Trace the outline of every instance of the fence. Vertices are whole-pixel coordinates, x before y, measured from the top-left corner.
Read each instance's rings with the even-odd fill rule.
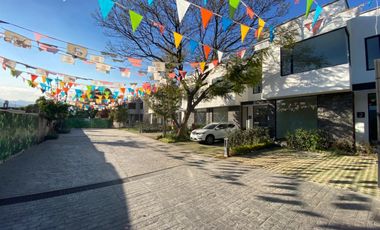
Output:
[[[36,114],[27,114],[15,111],[0,110],[0,162],[19,152],[31,146],[44,140],[44,136],[45,137],[49,130],[47,125],[47,121],[43,118]]]
[[[70,118],[65,121],[65,126],[71,128],[112,128],[112,121],[108,119],[100,119],[94,118],[96,119],[77,118]]]

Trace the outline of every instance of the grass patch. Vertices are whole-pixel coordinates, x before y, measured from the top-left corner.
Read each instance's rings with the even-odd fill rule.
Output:
[[[233,158],[245,164],[256,167],[260,167],[275,173],[283,174],[322,184],[326,184],[333,187],[338,188],[351,190],[378,197],[380,197],[380,189],[377,188],[377,159],[376,155],[362,156],[350,156],[334,155],[329,152],[313,152],[299,151],[282,148],[266,149],[258,150],[259,153],[252,153],[242,156],[236,156]]]

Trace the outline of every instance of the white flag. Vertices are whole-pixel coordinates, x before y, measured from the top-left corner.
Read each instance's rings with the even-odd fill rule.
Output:
[[[104,63],[104,57],[100,56],[91,55],[90,57],[90,61],[98,63]]]
[[[165,67],[165,63],[163,62],[152,62],[153,66],[155,67],[156,71],[161,72],[165,72],[166,68]]]
[[[223,52],[219,51],[218,52],[218,59],[219,63],[221,63],[223,55]]]
[[[177,10],[180,24],[187,11],[190,5],[190,3],[188,1],[184,0],[176,0]]]
[[[74,64],[75,62],[74,58],[70,55],[62,55],[61,57],[61,61],[66,63],[69,64]]]
[[[105,64],[97,63],[96,64],[96,70],[100,72],[106,73],[108,74],[110,72],[111,68],[111,66]]]
[[[149,73],[153,73],[157,72],[156,68],[153,66],[148,66],[148,68],[147,72]]]

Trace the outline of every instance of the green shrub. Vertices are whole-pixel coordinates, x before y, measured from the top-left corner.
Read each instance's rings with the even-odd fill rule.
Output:
[[[356,153],[354,143],[352,139],[350,138],[342,138],[333,142],[332,147],[332,149],[336,151],[337,153],[345,155],[353,155]]]
[[[235,130],[228,134],[229,144],[231,148],[247,145],[255,145],[261,143],[272,143],[272,141],[269,135],[269,131],[267,128],[261,127],[256,127],[251,129],[245,130]]]
[[[156,137],[156,139],[166,143],[171,143],[182,142],[186,142],[190,140],[188,137],[177,137],[176,134],[172,133],[168,133],[164,136],[165,135],[160,135]]]
[[[329,148],[330,146],[330,135],[327,133],[323,131],[319,130],[312,130],[298,129],[293,133],[289,133],[286,135],[287,145],[290,148],[298,150],[311,151],[321,150],[325,150]]]
[[[368,143],[363,143],[365,142],[358,144],[357,150],[358,154],[363,155],[373,155],[375,154],[375,150],[374,146],[372,146]]]
[[[260,143],[256,144],[250,145],[245,145],[234,147],[230,150],[232,150],[231,153],[233,155],[242,155],[251,153],[255,151],[271,147],[274,144],[268,143]]]

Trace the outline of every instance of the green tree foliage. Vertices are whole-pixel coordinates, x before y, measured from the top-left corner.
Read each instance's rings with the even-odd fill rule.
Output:
[[[182,90],[177,86],[176,86],[174,82],[168,82],[170,83],[160,85],[156,93],[146,96],[145,101],[149,108],[150,108],[158,115],[162,117],[164,121],[164,125],[163,130],[165,137],[166,133],[167,119],[170,118],[174,120],[177,119],[176,113],[180,107],[182,99]]]
[[[112,120],[123,124],[125,125],[127,123],[128,119],[128,110],[125,106],[121,106],[121,105],[112,110],[110,116]]]
[[[166,62],[168,71],[178,72],[184,69],[183,62],[199,62],[218,59],[218,50],[222,51],[227,54],[231,54],[243,49],[255,42],[254,36],[248,36],[242,44],[241,39],[241,33],[240,26],[230,26],[226,31],[222,27],[222,19],[214,16],[207,28],[203,28],[202,21],[198,9],[191,7],[183,20],[179,23],[175,1],[155,1],[154,7],[150,6],[147,1],[137,1],[119,0],[118,3],[128,9],[134,9],[146,19],[163,24],[167,30],[163,34],[153,22],[142,23],[136,31],[132,32],[128,12],[116,6],[105,21],[99,13],[95,16],[100,26],[104,27],[106,33],[112,40],[109,44],[109,51],[124,56],[142,58],[154,61]],[[196,70],[192,79],[184,79],[180,80],[183,98],[188,102],[181,120],[173,119],[178,131],[177,136],[185,135],[188,121],[191,114],[200,102],[210,100],[216,96],[224,96],[237,89],[242,92],[242,87],[237,84],[241,81],[233,82],[232,76],[230,81],[217,81],[212,84],[207,83],[211,72],[207,71],[201,72]],[[251,7],[262,19],[271,24],[276,24],[276,20],[285,15],[289,6],[289,1],[283,0],[246,0],[245,3]],[[178,49],[174,46],[173,33],[167,31],[173,31],[213,47],[210,57],[206,60],[202,46],[198,47],[193,53],[188,50],[189,40],[183,39]],[[208,1],[206,8],[220,15],[229,16],[229,2],[225,0]],[[252,27],[258,27],[258,17],[251,18],[246,16],[246,7],[240,7],[235,11],[234,20]],[[203,1],[197,0],[196,4],[203,5]],[[248,50],[246,56],[251,56]],[[238,79],[236,74],[233,79]],[[181,75],[177,74],[178,80]]]

